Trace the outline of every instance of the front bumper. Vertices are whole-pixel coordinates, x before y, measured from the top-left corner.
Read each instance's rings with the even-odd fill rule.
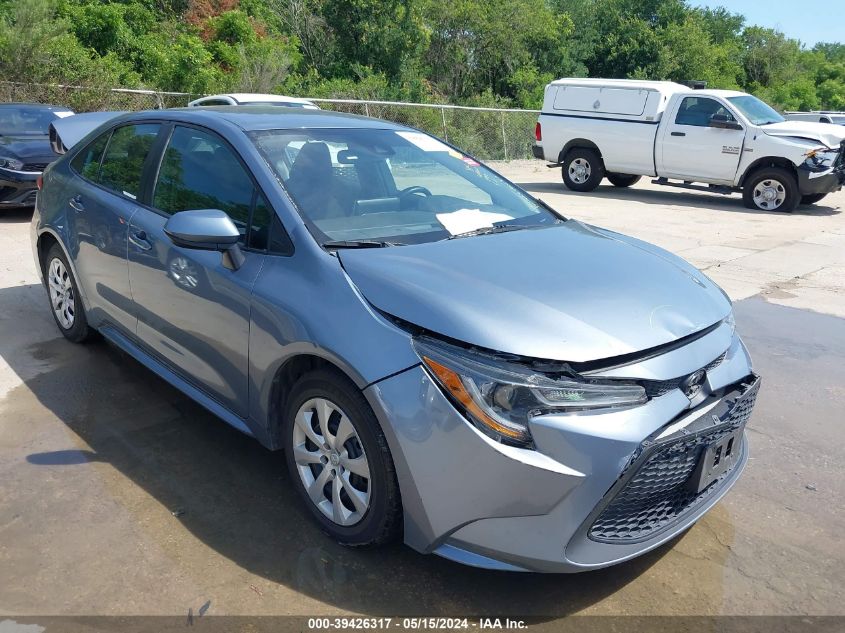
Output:
[[[738,478],[747,460],[747,446],[743,438],[733,467],[697,497],[661,516],[657,526],[631,539],[606,539],[594,525],[654,455],[654,446],[721,429],[711,424],[713,412],[734,396],[739,385],[750,383],[751,361],[741,341],[724,326],[685,347],[613,372],[627,371],[631,377],[666,380],[691,373],[710,363],[703,392],[691,402],[677,387],[669,390],[641,406],[601,413],[590,412],[534,418],[531,428],[537,450],[515,448],[494,442],[467,423],[420,366],[370,386],[365,393],[381,421],[396,464],[405,515],[405,542],[420,552],[432,552],[463,563],[486,568],[527,571],[570,572],[600,568],[644,554],[686,529],[719,500]],[[737,423],[726,418],[719,425]]]
[[[839,154],[832,167],[827,169],[816,167],[808,160],[797,167],[799,192],[802,196],[818,194],[825,194],[837,191],[845,184],[845,140],[840,146]]]
[[[34,207],[37,191],[37,179],[41,172],[22,172],[0,168],[0,208],[7,207]]]

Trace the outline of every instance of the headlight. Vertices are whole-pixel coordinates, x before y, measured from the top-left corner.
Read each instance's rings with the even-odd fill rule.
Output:
[[[815,171],[822,171],[831,168],[835,162],[839,154],[839,150],[822,147],[810,151],[805,154],[806,159],[805,164],[811,169]]]
[[[23,167],[23,162],[17,159],[10,157],[0,156],[0,168],[5,168],[13,170],[21,170]]]
[[[532,440],[528,425],[529,419],[545,414],[637,405],[647,401],[644,388],[638,384],[622,381],[593,381],[575,375],[538,373],[525,366],[424,338],[414,340],[415,350],[443,390],[457,403],[471,423],[484,433],[498,441],[519,446],[531,446]]]

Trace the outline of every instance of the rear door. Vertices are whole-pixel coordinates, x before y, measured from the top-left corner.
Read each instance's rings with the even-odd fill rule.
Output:
[[[234,149],[214,132],[177,124],[170,133],[150,197],[150,207],[139,210],[132,218],[129,230],[129,276],[137,317],[137,339],[172,368],[238,416],[246,418],[248,405],[248,349],[250,310],[252,287],[264,261],[271,216],[270,208]],[[162,230],[168,218],[176,212],[196,209],[219,209],[227,213],[241,231],[245,262],[237,271],[225,268],[222,253],[177,247]]]
[[[135,320],[129,284],[127,261],[127,230],[130,218],[141,208],[136,200],[140,193],[143,172],[152,146],[161,127],[159,123],[139,123],[124,125],[108,131],[93,140],[73,158],[70,165],[75,175],[65,193],[69,233],[77,242],[70,247],[75,251],[75,259],[79,280],[90,303],[88,318],[92,325],[112,324],[131,334],[135,332]]]
[[[710,118],[716,114],[726,114],[730,120],[737,121],[733,113],[717,99],[704,96],[689,96],[683,98],[674,110],[666,113],[659,138],[657,150],[659,176],[728,184],[733,182],[737,171],[745,137],[745,129],[735,130],[709,127]]]

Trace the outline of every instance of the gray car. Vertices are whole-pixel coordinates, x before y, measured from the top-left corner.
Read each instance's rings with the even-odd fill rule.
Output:
[[[748,452],[744,431],[760,385],[746,349],[736,333],[730,301],[713,282],[688,263],[650,244],[563,217],[466,154],[424,133],[388,122],[327,112],[238,107],[141,112],[114,117],[75,144],[45,171],[32,224],[32,246],[58,328],[71,341],[83,342],[97,332],[231,425],[284,455],[292,480],[314,520],[334,539],[348,545],[380,544],[398,537],[413,548],[471,565],[501,570],[582,571],[618,563],[653,549],[689,527],[724,495],[741,474]]]

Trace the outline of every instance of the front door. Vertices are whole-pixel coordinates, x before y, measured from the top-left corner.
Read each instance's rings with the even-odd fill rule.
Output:
[[[213,133],[190,127],[177,125],[170,136],[152,194],[152,209],[142,209],[133,216],[129,228],[129,276],[137,317],[137,339],[178,373],[238,416],[246,419],[248,408],[248,353],[250,310],[252,288],[266,256],[258,250],[250,248],[258,233],[249,229],[256,201],[262,199],[245,167],[229,145]],[[227,213],[241,230],[245,262],[237,271],[226,267],[221,253],[177,247],[163,231],[167,218],[175,212],[195,209],[219,209]]]
[[[710,119],[714,114],[727,115],[730,121],[737,121],[722,103],[713,98],[696,96],[683,98],[676,111],[665,113],[671,118],[662,125],[662,135],[658,143],[659,175],[672,178],[729,184],[734,182],[743,147],[745,131],[710,127]]]

